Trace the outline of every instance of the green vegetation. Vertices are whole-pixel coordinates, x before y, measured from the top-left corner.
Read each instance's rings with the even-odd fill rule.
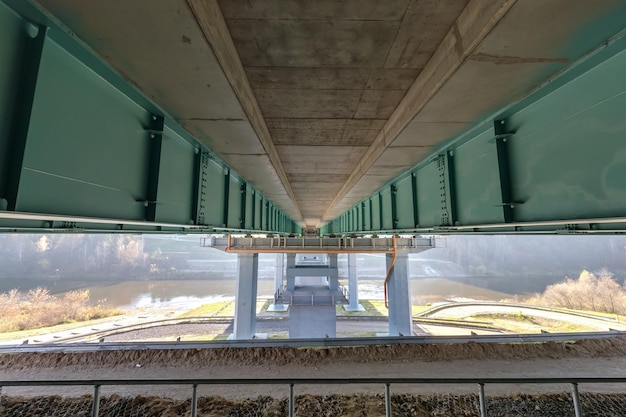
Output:
[[[180,318],[191,317],[229,316],[234,316],[236,307],[235,300],[227,300],[204,304],[177,316]],[[264,298],[259,298],[257,301],[257,313],[266,312],[268,307],[272,304],[272,301]]]
[[[384,304],[384,301],[380,300],[359,300],[359,302],[365,309],[365,311],[353,311],[355,312],[346,311],[342,305],[337,305],[336,310],[337,316],[384,316],[388,315],[388,311]]]
[[[212,303],[204,304],[194,309],[188,311],[178,316],[178,317],[182,318],[187,317],[196,317],[219,316],[234,316],[235,304],[233,300],[226,300]]]
[[[228,336],[227,334],[205,334],[201,335],[195,334],[184,334],[179,336],[181,341],[185,342],[194,341],[218,341],[227,340]],[[163,341],[163,338],[156,338],[152,339],[147,339],[143,341]]]
[[[0,332],[12,332],[53,326],[66,323],[81,322],[122,314],[121,310],[111,309],[104,306],[104,300],[100,300],[94,305],[89,305],[89,290],[71,291],[61,297],[51,296],[49,290],[40,287],[22,294],[16,288],[6,293],[0,294]]]
[[[9,332],[4,332],[0,333],[0,342],[14,340],[23,340],[37,337],[44,333],[53,333],[65,331],[83,327],[87,324],[86,322],[73,322],[71,323],[67,323],[46,327],[45,332],[41,332],[41,328]],[[109,316],[104,318],[91,320],[87,323],[92,326],[116,320],[115,316]],[[120,310],[119,314],[124,314]]]
[[[269,337],[267,338],[271,339],[277,339],[281,340],[285,339],[289,339],[289,338],[288,334],[275,334],[267,336]]]
[[[534,316],[526,315],[521,312],[517,313],[484,313],[472,315],[465,318],[467,320],[475,320],[479,322],[489,323],[496,327],[509,331],[517,333],[537,333],[543,330],[550,332],[578,332],[593,331],[597,329],[585,325],[557,320],[553,320]]]
[[[178,318],[191,317],[229,316],[234,316],[235,310],[235,304],[234,300],[227,300],[205,304],[181,314]],[[336,316],[388,316],[388,310],[385,306],[383,300],[359,300],[360,304],[365,308],[365,311],[351,312],[345,311],[342,305],[336,305]],[[285,315],[289,312],[269,312],[267,310],[274,300],[263,298],[257,299],[257,314],[278,315]],[[429,308],[429,306],[412,306],[412,314],[416,314]]]
[[[416,315],[431,308],[431,306],[429,305],[412,305],[412,315]]]

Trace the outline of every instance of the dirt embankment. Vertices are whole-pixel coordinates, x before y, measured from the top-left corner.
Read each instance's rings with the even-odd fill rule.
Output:
[[[229,366],[277,364],[317,365],[337,362],[366,363],[392,360],[397,361],[419,361],[426,362],[474,359],[479,360],[519,360],[542,359],[586,358],[626,356],[626,338],[614,338],[610,339],[586,340],[570,343],[557,342],[506,344],[478,343],[424,345],[394,345],[328,348],[236,348],[161,350],[106,351],[71,353],[25,353],[0,355],[0,369],[53,368],[88,366],[92,368],[98,366],[109,367],[139,363],[169,367],[182,366],[188,367],[203,366],[207,364]]]
[[[572,372],[577,375],[622,375],[621,369],[626,369],[626,337],[601,340],[587,340],[574,343],[555,343],[415,345],[399,345],[332,348],[247,348],[122,351],[108,351],[76,353],[29,353],[0,355],[0,369],[5,378],[12,379],[142,378],[209,378],[274,377],[405,376],[563,376],[563,372]],[[202,417],[285,416],[287,412],[286,387],[263,386],[257,387],[227,386],[199,386],[198,416]],[[321,387],[298,386],[295,404],[296,414],[301,417],[334,416],[360,417],[386,415],[382,387],[360,386],[343,386]],[[138,387],[121,386],[102,393],[101,416],[134,417],[139,415],[169,417],[189,416],[190,410],[190,387]],[[475,387],[447,386],[430,391],[430,387],[392,386],[392,408],[394,416],[480,416]],[[5,387],[0,403],[0,416],[51,415],[59,416],[90,415],[91,404],[90,387],[65,388],[61,391],[36,387],[27,390],[16,387]],[[534,393],[529,387],[488,387],[487,408],[488,416],[572,416],[573,408],[568,385],[556,387],[538,387]],[[618,386],[616,390],[596,392],[582,391],[582,405],[586,416],[621,417],[626,416],[626,395]],[[522,391],[530,394],[513,394]]]

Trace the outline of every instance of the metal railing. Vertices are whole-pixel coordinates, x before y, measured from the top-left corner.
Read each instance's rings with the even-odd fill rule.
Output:
[[[335,253],[390,253],[394,250],[392,238],[365,237],[247,237],[229,236],[225,237],[215,236],[203,239],[200,245],[204,247],[211,247],[232,252],[277,253],[322,253],[326,254]],[[397,249],[412,252],[418,252],[435,247],[435,237],[397,237]]]
[[[280,378],[270,379],[248,378],[226,379],[113,379],[99,380],[95,379],[57,380],[0,380],[0,399],[2,395],[2,387],[63,386],[94,386],[91,411],[91,417],[98,417],[100,405],[100,390],[102,386],[161,385],[186,385],[191,387],[191,404],[190,417],[197,417],[198,386],[203,385],[285,385],[289,386],[288,413],[289,417],[293,417],[295,413],[294,390],[296,385],[339,385],[362,384],[378,384],[384,386],[385,412],[387,417],[391,417],[391,385],[403,384],[424,385],[462,384],[476,386],[478,391],[480,417],[487,417],[487,399],[485,395],[485,386],[500,384],[570,384],[572,401],[576,417],[583,417],[578,385],[582,383],[587,384],[626,383],[626,377],[603,377],[551,378],[546,378]]]
[[[58,343],[15,345],[0,345],[0,354],[34,352],[76,352],[130,350],[187,349],[246,348],[261,348],[265,347],[280,348],[372,346],[402,344],[408,345],[478,343],[532,343],[561,342],[583,340],[612,339],[624,337],[626,332],[610,331],[605,332],[519,334],[466,335],[462,336],[395,336],[373,337],[320,338],[304,339],[253,339],[231,340],[201,341],[124,342],[80,343]]]

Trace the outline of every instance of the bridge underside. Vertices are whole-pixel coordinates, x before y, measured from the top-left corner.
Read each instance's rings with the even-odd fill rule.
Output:
[[[305,228],[319,228],[323,234],[424,233],[622,233],[626,228],[626,126],[623,110],[626,106],[626,5],[620,0],[555,0],[539,3],[533,0],[392,0],[388,1],[220,0],[94,0],[0,0],[0,232],[57,231],[172,233],[244,232],[298,234]]]

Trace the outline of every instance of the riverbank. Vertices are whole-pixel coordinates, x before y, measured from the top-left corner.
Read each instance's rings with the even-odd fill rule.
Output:
[[[0,334],[0,345],[10,345],[29,343],[37,344],[82,341],[93,342],[104,339],[111,342],[198,341],[225,340],[232,334],[235,309],[235,299],[228,299],[189,309],[171,306],[167,308],[145,308],[129,310],[123,315],[96,320],[19,332]],[[472,302],[443,304],[436,307],[426,306],[413,306],[414,324],[414,334],[420,336],[463,336],[488,334],[515,333],[519,334],[626,330],[626,317],[561,309],[539,308],[518,304]],[[388,312],[382,300],[360,300],[365,311],[347,312],[341,304],[336,307],[338,337],[370,337],[388,332],[387,318]],[[287,338],[289,330],[288,319],[290,313],[269,311],[273,299],[259,298],[257,302],[257,333],[264,334],[271,338]]]

